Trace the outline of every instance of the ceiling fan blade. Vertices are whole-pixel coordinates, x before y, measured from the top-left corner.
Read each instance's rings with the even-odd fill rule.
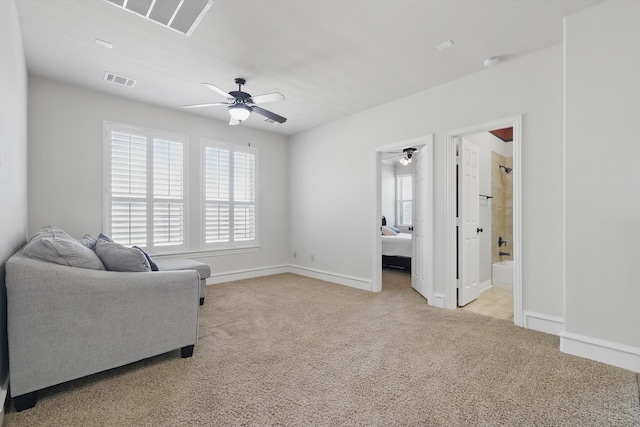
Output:
[[[286,122],[287,119],[274,113],[257,106],[252,106],[254,107],[251,107],[253,111],[254,112],[265,117],[270,120],[275,122],[282,123]]]
[[[225,91],[214,85],[210,83],[203,82],[202,84],[212,90],[229,99],[234,99],[234,97]]]
[[[232,103],[226,103],[219,102],[215,103],[209,103],[199,104],[187,105],[183,105],[183,108],[194,108],[207,107],[214,106],[229,105]]]
[[[251,97],[250,103],[251,102],[254,104],[259,104],[284,100],[285,98],[283,95],[277,92],[266,94]]]
[[[235,119],[231,117],[229,123],[229,125],[239,125],[241,122],[240,121]]]

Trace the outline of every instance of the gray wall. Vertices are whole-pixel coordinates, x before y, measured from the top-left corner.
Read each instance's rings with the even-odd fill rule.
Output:
[[[300,266],[347,277],[354,277],[366,282],[373,279],[373,253],[372,230],[377,224],[374,212],[374,156],[366,153],[373,153],[374,148],[434,133],[434,276],[435,292],[444,293],[447,280],[446,156],[446,134],[448,130],[457,129],[522,114],[523,203],[523,299],[525,311],[563,318],[562,204],[563,124],[563,50],[561,44],[533,54],[503,62],[496,66],[440,86],[332,123],[292,137],[290,153],[291,223],[292,249],[303,255],[290,262]],[[318,230],[331,229],[340,239],[339,245]],[[307,254],[316,254],[313,262]]]
[[[218,275],[286,265],[288,260],[288,196],[287,192],[288,172],[288,139],[282,136],[241,126],[235,126],[180,111],[153,106],[39,77],[29,76],[29,231],[34,231],[45,225],[59,226],[73,236],[80,237],[87,233],[97,235],[103,228],[103,121],[105,120],[188,135],[190,145],[195,144],[195,149],[190,150],[188,182],[199,182],[201,174],[197,153],[201,138],[243,144],[249,142],[259,150],[258,183],[260,250],[240,253],[208,253],[189,255],[211,265],[213,275]],[[201,213],[196,192],[191,198],[189,222],[199,222]],[[189,250],[198,250],[200,235],[191,232]]]
[[[27,74],[21,35],[14,0],[0,1],[0,183],[0,386],[2,386],[7,375],[8,363],[6,340],[6,312],[5,261],[25,242],[27,229]],[[6,396],[6,389],[2,389],[2,396]],[[0,404],[4,403],[4,399],[0,399]]]
[[[640,2],[612,1],[591,8],[570,17],[565,21],[566,47],[566,212],[565,216],[566,238],[566,339],[562,342],[570,347],[580,344],[598,344],[593,340],[601,340],[631,347],[631,355],[635,351],[635,370],[640,372],[640,281],[637,268],[640,261],[640,182],[638,176],[638,162],[640,155],[637,126],[640,115]]]

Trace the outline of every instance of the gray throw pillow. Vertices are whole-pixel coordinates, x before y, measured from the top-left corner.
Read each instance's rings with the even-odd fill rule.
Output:
[[[96,250],[96,246],[97,238],[95,237],[90,234],[86,234],[81,238],[77,240],[81,243],[81,244],[95,252]]]
[[[64,231],[57,227],[53,226],[44,226],[42,228],[29,238],[29,242],[39,239],[44,238],[52,238],[68,240],[75,240],[71,236]]]
[[[98,238],[96,246],[96,252],[106,267],[108,271],[131,272],[145,272],[152,271],[149,262],[144,254],[140,249],[134,248],[128,248],[118,243],[111,242]]]
[[[97,270],[105,270],[105,267],[101,261],[95,253],[74,239],[69,240],[58,238],[43,237],[30,241],[23,250],[23,254],[31,258],[67,266]]]

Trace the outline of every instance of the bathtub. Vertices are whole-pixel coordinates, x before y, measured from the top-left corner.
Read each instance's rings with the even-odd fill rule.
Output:
[[[498,262],[492,264],[492,285],[497,286],[504,287],[508,287],[512,288],[514,280],[514,269],[513,260],[507,260]]]

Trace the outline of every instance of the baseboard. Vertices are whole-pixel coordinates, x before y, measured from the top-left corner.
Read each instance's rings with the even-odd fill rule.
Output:
[[[278,274],[286,273],[290,272],[289,266],[285,265],[279,265],[277,266],[261,267],[236,271],[213,274],[207,279],[207,285],[209,285],[227,282],[247,279]]]
[[[289,266],[289,272],[296,274],[342,285],[351,287],[362,290],[372,291],[372,282],[371,280],[324,271],[298,266]]]
[[[483,292],[491,288],[492,287],[492,283],[490,279],[479,284],[479,292]]]
[[[212,274],[207,280],[207,285],[211,285],[216,284],[259,277],[285,273],[291,273],[326,281],[363,290],[372,291],[372,281],[368,279],[364,279],[350,276],[297,266],[287,265],[279,265],[275,266],[263,267]]]
[[[562,332],[560,335],[560,350],[565,353],[612,365],[638,373],[640,373],[640,348],[620,344],[568,332]]]
[[[434,300],[432,306],[440,308],[446,308],[445,305],[445,294],[439,293],[434,293]]]
[[[530,329],[558,336],[564,331],[564,319],[560,317],[527,311],[524,311],[524,326],[526,329]]]

